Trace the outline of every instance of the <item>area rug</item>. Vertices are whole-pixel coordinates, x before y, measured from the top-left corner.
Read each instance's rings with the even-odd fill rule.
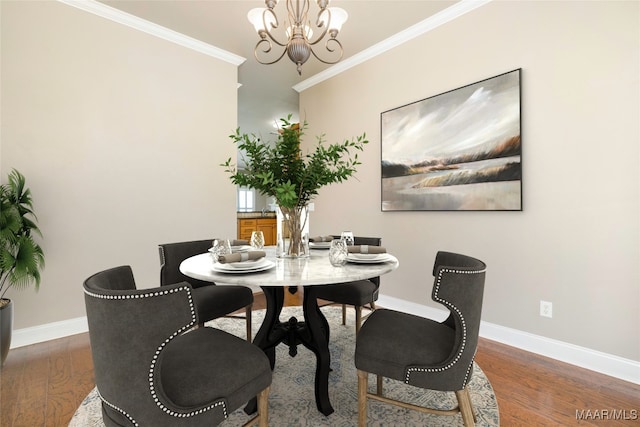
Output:
[[[276,361],[269,400],[269,425],[275,427],[352,427],[357,425],[357,378],[354,362],[355,339],[354,310],[348,310],[349,317],[346,326],[341,326],[341,307],[328,307],[321,308],[331,326],[330,348],[332,369],[329,379],[330,399],[335,412],[326,417],[316,410],[314,391],[315,355],[303,346],[299,346],[297,357],[288,356],[288,348],[283,345],[277,346]],[[368,426],[463,426],[461,416],[436,416],[374,401],[368,401]],[[471,399],[476,413],[478,426],[499,426],[499,413],[496,398],[491,385],[477,363],[469,386]],[[439,409],[448,409],[458,406],[454,393],[423,390],[385,378],[384,389],[387,396]],[[95,388],[83,401],[70,422],[69,427],[103,427],[99,397]],[[244,338],[245,328],[244,320],[224,318],[207,323],[207,326],[216,327]],[[240,426],[248,420],[248,416],[239,408],[220,426],[227,427]],[[298,319],[303,319],[301,307],[285,307],[281,315],[282,322],[295,315]],[[264,317],[264,310],[256,310],[253,314],[253,334],[257,332]],[[375,386],[375,376],[370,376],[369,383],[372,391]]]

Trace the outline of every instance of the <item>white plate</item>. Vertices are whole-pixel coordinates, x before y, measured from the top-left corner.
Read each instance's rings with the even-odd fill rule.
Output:
[[[329,249],[331,245],[331,242],[309,242],[309,247],[315,249]]]
[[[241,245],[239,246],[231,246],[232,253],[239,252],[247,252],[251,250],[252,248],[251,246],[247,245]]]
[[[348,255],[352,257],[352,258],[368,260],[377,258],[381,255],[386,255],[386,253],[377,254],[363,253],[351,253]]]
[[[376,257],[370,258],[359,258],[354,255],[365,255],[363,254],[349,254],[347,257],[347,261],[353,263],[360,263],[364,264],[369,263],[380,263],[389,261],[392,259],[390,255],[386,253],[381,254],[376,254]]]
[[[265,259],[266,258],[262,257],[258,259],[242,261],[228,263],[224,264],[227,265],[237,269],[251,269],[259,266]]]
[[[219,269],[226,270],[249,270],[253,269],[258,268],[264,265],[267,260],[264,256],[262,258],[255,260],[240,261],[227,263],[215,263],[214,266],[218,266]]]
[[[239,268],[235,267],[225,264],[215,263],[213,266],[213,270],[217,272],[226,273],[247,273],[258,272],[268,270],[274,267],[275,263],[262,257],[262,262],[254,263],[253,267],[247,268]]]

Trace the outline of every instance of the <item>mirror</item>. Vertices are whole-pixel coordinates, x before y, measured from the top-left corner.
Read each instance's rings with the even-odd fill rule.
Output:
[[[237,187],[237,212],[275,212],[276,208],[275,198],[266,196],[251,188],[243,187]]]
[[[297,96],[291,100],[285,102],[286,106],[280,106],[285,111],[289,111],[269,120],[264,119],[265,115],[271,114],[271,110],[258,112],[249,110],[242,107],[250,102],[243,97],[243,91],[240,91],[238,102],[238,125],[242,133],[254,134],[259,135],[261,139],[267,143],[275,140],[280,122],[280,118],[285,117],[289,114],[292,114],[292,122],[299,122],[296,112],[298,111],[298,103]],[[253,189],[237,187],[237,212],[275,212],[277,206],[274,198],[263,195]],[[242,152],[238,150],[237,157],[237,163],[239,168],[243,168],[244,164],[242,161]]]

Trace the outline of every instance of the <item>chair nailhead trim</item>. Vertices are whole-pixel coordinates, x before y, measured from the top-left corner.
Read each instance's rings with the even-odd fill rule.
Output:
[[[413,372],[442,372],[451,369],[458,362],[462,355],[466,346],[467,331],[466,322],[460,310],[450,302],[443,299],[438,296],[440,286],[445,273],[462,274],[480,274],[486,272],[486,269],[478,270],[460,270],[443,268],[440,271],[436,280],[434,296],[435,301],[442,303],[457,314],[461,321],[463,330],[462,335],[462,342],[460,346],[460,349],[452,361],[444,367],[436,368],[409,367],[406,372],[405,383],[409,384],[410,376]],[[466,383],[473,361],[473,357],[470,364],[467,368],[467,371],[464,382]]]
[[[99,390],[98,389],[98,394],[103,403],[125,416],[134,426],[138,427],[139,425],[127,412],[107,401],[101,394]]]
[[[472,370],[473,362],[475,360],[475,356],[477,353],[477,348],[476,351],[473,356],[465,374],[464,380],[463,381],[462,388],[466,387],[467,383],[468,382],[470,378],[469,377]]]
[[[218,401],[203,408],[188,412],[180,412],[174,411],[168,408],[160,401],[155,390],[154,383],[154,374],[156,363],[160,354],[169,342],[197,324],[196,312],[191,293],[190,288],[186,286],[165,290],[159,290],[147,293],[131,295],[104,295],[91,292],[84,290],[86,295],[100,299],[121,300],[157,297],[184,291],[187,295],[191,313],[191,322],[180,328],[168,337],[157,349],[151,361],[149,372],[149,389],[155,403],[167,414],[179,418],[186,418],[204,413],[221,405],[222,407],[225,420],[228,416],[226,405],[224,401]],[[133,418],[120,408],[108,402],[100,394],[100,397],[106,404],[124,415],[136,426],[138,425]]]

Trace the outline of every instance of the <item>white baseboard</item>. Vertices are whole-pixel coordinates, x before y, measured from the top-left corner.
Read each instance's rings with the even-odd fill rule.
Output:
[[[640,362],[627,359],[583,347],[483,321],[480,330],[480,335],[485,338],[597,372],[640,385]],[[80,333],[87,332],[88,328],[86,316],[13,331],[13,335],[11,349]],[[434,308],[388,296],[380,295],[377,305],[387,308],[397,310],[440,321],[444,320],[448,315],[447,311]]]
[[[88,332],[88,325],[86,316],[72,319],[26,328],[14,330],[12,334],[11,348],[15,348],[29,345],[60,338],[85,332]]]
[[[640,362],[624,358],[583,347],[483,321],[480,328],[480,336],[498,342],[580,367],[601,373],[640,385]],[[440,321],[444,320],[448,315],[447,311],[387,296],[380,295],[377,305],[387,308],[405,312]]]

